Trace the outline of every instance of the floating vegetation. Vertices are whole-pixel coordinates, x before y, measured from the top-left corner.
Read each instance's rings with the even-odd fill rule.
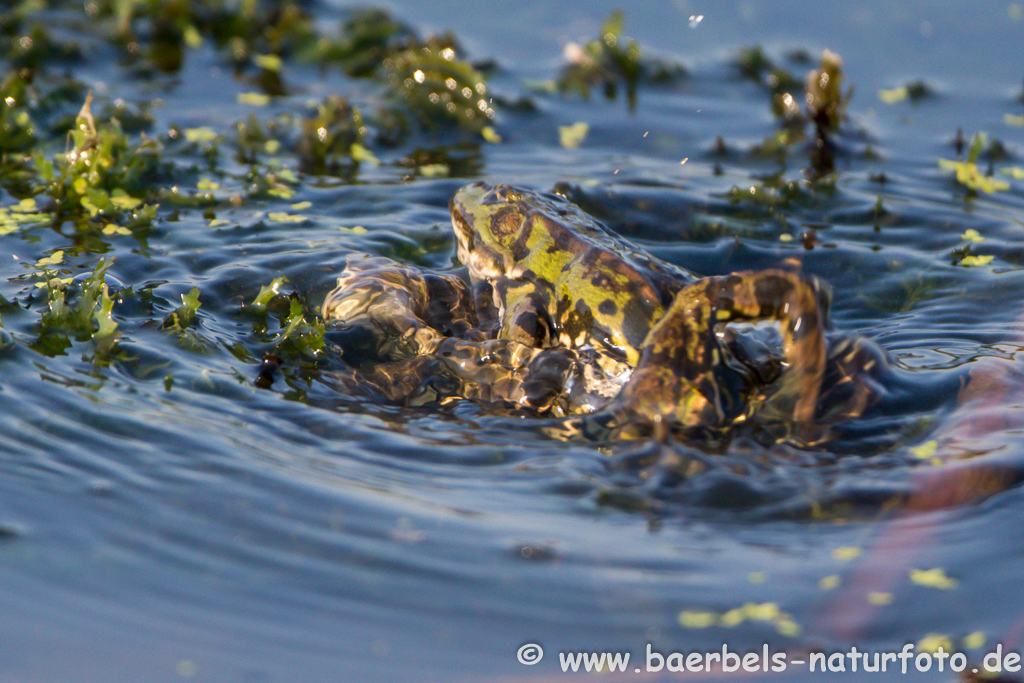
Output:
[[[349,171],[360,159],[353,154],[353,148],[361,143],[366,132],[360,111],[343,98],[331,95],[318,105],[316,115],[302,120],[302,135],[297,146],[303,172],[321,175],[327,173],[338,175],[342,167]],[[365,159],[365,149],[359,145],[359,155]]]
[[[947,576],[945,572],[942,568],[933,568],[928,570],[916,569],[911,569],[909,573],[910,580],[914,583],[922,586],[945,590],[952,589],[958,586],[958,581]]]
[[[42,23],[33,23],[29,29],[16,40],[11,42],[5,56],[13,71],[36,71],[44,64],[50,62],[67,63],[82,59],[81,49],[74,43],[54,39],[46,30]]]
[[[959,265],[966,267],[977,267],[987,265],[994,260],[994,255],[975,255],[969,254],[963,257],[956,262]]]
[[[110,19],[100,24],[109,26],[108,39],[122,46],[130,63],[137,69],[155,69],[166,73],[180,70],[186,50],[199,48],[207,38],[223,51],[227,60],[240,69],[251,64],[256,55],[285,55],[292,54],[315,42],[316,36],[311,18],[300,2],[289,0],[277,3],[244,2],[239,4],[228,0],[173,0],[169,2],[150,2],[139,0],[100,0],[84,4],[90,19]]]
[[[119,337],[118,326],[112,315],[113,302],[104,278],[113,261],[101,258],[92,272],[76,286],[72,280],[58,277],[56,271],[44,270],[41,275],[45,279],[37,285],[46,292],[47,303],[40,318],[38,337],[30,346],[43,355],[62,355],[71,345],[71,338],[81,342],[92,341],[96,352],[94,361],[101,361],[107,358]],[[42,267],[57,264],[41,262]]]
[[[940,159],[938,163],[940,168],[954,171],[957,182],[967,188],[970,193],[984,192],[989,193],[1008,190],[1010,185],[1005,181],[994,178],[991,172],[985,174],[978,168],[977,163],[983,151],[987,151],[990,161],[995,157],[1005,157],[1005,151],[1000,143],[996,141],[989,143],[988,136],[983,133],[978,133],[973,136],[968,152],[967,159],[963,161]]]
[[[724,196],[734,203],[749,203],[772,210],[788,206],[792,203],[806,201],[809,197],[807,188],[800,181],[788,180],[779,175],[767,179],[760,183],[744,187],[733,186]]]
[[[563,93],[573,91],[588,99],[592,88],[600,88],[607,99],[614,100],[620,87],[624,87],[630,110],[636,107],[636,90],[641,72],[639,45],[632,39],[626,40],[622,35],[624,16],[622,12],[617,10],[602,24],[599,37],[583,46],[572,43],[566,46],[565,55],[569,63],[563,70],[556,83],[559,91]]]
[[[376,74],[387,57],[419,41],[410,27],[393,19],[385,10],[374,8],[353,9],[340,28],[337,38],[322,36],[317,40],[311,54],[314,59],[324,64],[338,64],[350,76],[356,78],[367,78]]]
[[[145,195],[160,175],[160,144],[156,141],[142,136],[138,143],[131,144],[115,118],[97,125],[91,112],[91,93],[82,107],[70,136],[73,143],[72,150],[49,161],[38,149],[33,156],[36,170],[43,185],[41,190],[54,201],[54,221],[70,217],[82,229],[90,219],[97,219],[99,224],[115,222],[137,225],[151,222],[155,216],[157,205],[145,204],[142,197],[132,195]]]
[[[450,121],[470,130],[481,131],[494,118],[495,112],[487,92],[484,76],[467,62],[457,58],[453,40],[435,39],[425,44],[408,48],[385,59],[382,66],[393,97],[404,103],[419,121],[429,127],[436,127],[439,122]]]
[[[454,125],[480,133],[496,114],[482,73],[456,55],[460,50],[452,34],[420,40],[413,31],[381,9],[353,10],[335,35],[319,34],[304,4],[290,0],[282,3],[243,2],[240,7],[226,0],[176,0],[167,4],[137,0],[102,0],[85,4],[85,12],[110,42],[124,47],[128,63],[137,75],[146,76],[149,71],[174,73],[180,70],[188,51],[200,48],[208,41],[219,48],[239,79],[257,88],[237,94],[238,103],[263,108],[275,97],[285,96],[291,91],[284,83],[285,57],[314,62],[324,66],[338,65],[352,78],[374,78],[385,88],[381,98],[385,103],[374,122],[385,139],[392,130],[404,139],[410,119],[429,129]],[[78,58],[75,45],[44,50],[40,59],[31,61],[31,69],[41,68],[46,62]],[[48,34],[40,28],[39,37],[25,36],[12,44],[46,44]],[[0,125],[14,133],[14,127],[0,119]],[[83,11],[78,5],[68,11]]]
[[[835,53],[825,49],[816,68],[810,71],[802,82],[786,70],[774,64],[759,46],[742,50],[735,63],[741,75],[764,86],[770,91],[772,112],[781,124],[780,128],[751,150],[758,156],[775,157],[782,161],[793,146],[807,139],[806,126],[809,121],[815,126],[814,145],[810,152],[810,174],[814,180],[825,178],[834,168],[834,146],[830,138],[838,134],[842,122],[846,117],[846,108],[852,96],[852,87],[843,91],[842,59]],[[791,61],[802,63],[809,61],[804,53],[790,55]]]
[[[843,79],[842,66],[842,59],[835,53],[825,49],[822,55],[819,68],[810,72],[807,77],[805,92],[806,111],[809,118],[814,124],[819,141],[825,141],[831,135],[836,133],[843,118],[849,101],[852,97],[852,87],[844,92],[842,88]]]
[[[683,67],[658,60],[642,60],[640,47],[637,41],[623,37],[624,14],[617,10],[602,25],[598,38],[582,46],[572,42],[565,47],[564,55],[568,62],[555,82],[555,86],[560,93],[574,92],[589,100],[592,89],[599,89],[608,100],[616,100],[620,88],[624,89],[627,103],[631,111],[635,109],[637,101],[637,86],[642,81],[657,83],[671,82],[680,79],[685,73]]]
[[[782,611],[775,602],[758,603],[748,602],[722,613],[702,610],[682,610],[677,617],[678,622],[684,629],[697,630],[713,627],[733,628],[747,622],[760,622],[773,625],[779,634],[788,637],[797,637],[803,630],[790,614]]]
[[[574,149],[580,146],[580,145],[585,138],[589,131],[589,125],[585,122],[578,122],[570,125],[559,127],[559,141],[562,147],[569,149]]]
[[[5,235],[18,231],[21,227],[50,222],[49,214],[39,211],[34,198],[27,198],[10,207],[0,207],[0,235]]]
[[[181,294],[182,305],[169,314],[163,321],[162,328],[166,330],[172,330],[183,331],[192,326],[197,322],[197,312],[201,304],[199,297],[200,293],[198,288],[194,287],[186,294]]]
[[[289,307],[288,314],[282,320],[282,330],[277,340],[279,344],[287,341],[294,345],[298,351],[307,355],[315,355],[324,349],[325,343],[324,338],[325,326],[322,319],[314,314],[307,312],[301,300],[294,293],[289,299]]]
[[[733,63],[742,77],[753,81],[768,88],[774,96],[781,95],[800,89],[804,84],[787,70],[777,65],[768,57],[760,46],[742,49]],[[792,61],[802,63],[807,62],[806,53],[792,53]]]
[[[878,91],[878,96],[879,100],[886,104],[894,104],[903,101],[909,101],[915,104],[921,101],[935,96],[935,91],[922,80],[919,80],[914,82],[891,89],[882,89]]]
[[[3,155],[5,164],[9,153],[29,150],[36,142],[35,128],[27,107],[28,83],[19,72],[15,71],[8,74],[0,85],[0,100],[4,101],[4,106],[0,107],[0,151]]]

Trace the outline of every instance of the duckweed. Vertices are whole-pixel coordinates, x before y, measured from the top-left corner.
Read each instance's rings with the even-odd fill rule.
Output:
[[[992,193],[1009,189],[1009,183],[994,178],[989,174],[982,173],[977,164],[981,153],[987,149],[990,159],[1001,149],[1001,145],[994,141],[990,143],[987,136],[983,133],[978,133],[973,136],[968,152],[967,160],[957,161],[939,159],[939,168],[955,171],[956,181],[973,193],[979,192]]]
[[[585,122],[578,122],[571,125],[565,126],[560,126],[558,130],[559,136],[559,141],[562,147],[569,149],[574,149],[580,146],[589,131],[589,125]]]
[[[954,588],[958,585],[958,581],[947,576],[942,568],[935,568],[926,570],[916,569],[911,569],[909,575],[912,582],[922,586],[946,590]]]

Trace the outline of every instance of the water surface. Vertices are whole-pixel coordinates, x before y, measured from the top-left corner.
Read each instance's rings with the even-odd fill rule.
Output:
[[[451,28],[473,60],[494,60],[488,85],[505,103],[529,97],[534,108],[498,107],[496,144],[457,132],[419,132],[395,146],[365,141],[380,165],[361,164],[355,176],[305,174],[287,154],[280,163],[296,172],[290,197],[250,193],[255,176],[273,169],[265,154],[255,166],[222,149],[215,173],[195,146],[167,147],[182,196],[213,192],[212,206],[163,203],[148,233],[87,238],[72,225],[27,227],[0,236],[0,583],[0,681],[362,681],[549,680],[559,676],[558,651],[646,651],[759,651],[892,651],[939,635],[976,665],[997,644],[1024,651],[1019,584],[1022,449],[1020,388],[1024,183],[1001,171],[1021,165],[1021,5],[934,3],[639,3],[627,9],[625,30],[648,54],[686,67],[686,76],[667,85],[641,84],[634,112],[622,100],[556,95],[536,85],[559,74],[566,42],[591,40],[616,4],[391,3],[388,9],[423,34]],[[254,386],[263,353],[276,350],[282,312],[258,313],[247,306],[275,278],[314,311],[351,255],[370,253],[429,268],[449,268],[455,256],[446,203],[459,186],[476,179],[561,191],[624,236],[703,276],[773,266],[791,257],[832,286],[835,333],[866,335],[890,352],[897,378],[881,404],[822,450],[733,442],[706,475],[683,481],[645,480],[630,463],[659,451],[652,443],[618,450],[552,440],[532,420],[495,416],[473,403],[422,410],[370,404],[329,381],[339,357],[291,355],[268,390]],[[83,61],[61,66],[94,92],[94,106],[155,101],[148,136],[207,126],[227,141],[238,121],[307,114],[306,102],[337,93],[371,110],[378,95],[368,83],[297,61],[284,68],[294,92],[257,108],[236,97],[252,90],[209,40],[187,52],[180,72],[141,74],[121,65],[121,47],[97,38],[77,8],[40,15],[87,48]],[[741,49],[756,46],[802,79],[825,47],[841,54],[854,94],[839,135],[833,181],[809,184],[809,141],[779,156],[753,150],[779,130],[765,86],[740,76],[734,62]],[[121,336],[115,360],[100,363],[94,342],[70,337],[62,349],[37,344],[47,299],[31,278],[37,261],[63,250],[62,276],[84,278],[102,257],[115,259],[107,275]],[[991,169],[1010,186],[995,193],[970,192],[937,162],[957,158],[957,133],[986,132],[1006,148]],[[198,321],[182,331],[162,327],[191,289],[199,290]],[[877,93],[921,80],[931,96],[885,104]],[[347,6],[334,2],[309,8],[325,32],[338,24]],[[560,145],[558,127],[590,124],[578,149]],[[530,668],[515,659],[524,643],[542,644],[546,658]],[[954,253],[968,243],[990,262],[966,268]],[[449,174],[424,173],[419,158],[445,161]],[[11,207],[21,198],[5,185],[0,203]],[[274,220],[273,213],[302,214],[299,222]],[[818,239],[810,250],[799,236],[810,229]],[[677,443],[675,454],[704,454]]]

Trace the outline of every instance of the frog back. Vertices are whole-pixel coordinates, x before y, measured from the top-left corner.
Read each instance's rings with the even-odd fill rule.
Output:
[[[679,290],[695,279],[686,272],[663,263],[639,249],[626,246],[588,217],[577,214],[569,221],[563,215],[557,220],[545,211],[537,211],[530,219],[534,224],[528,233],[540,236],[531,241],[525,234],[527,244],[518,252],[522,279],[536,282],[550,292],[550,310],[560,343],[571,348],[593,347],[599,351],[621,356],[621,360],[633,367],[637,362],[641,345],[651,327],[664,313]]]

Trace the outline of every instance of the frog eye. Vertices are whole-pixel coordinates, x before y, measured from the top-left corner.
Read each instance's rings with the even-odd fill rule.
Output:
[[[500,185],[495,187],[481,199],[481,203],[485,205],[506,204],[519,199],[519,193],[515,190],[505,185]]]

